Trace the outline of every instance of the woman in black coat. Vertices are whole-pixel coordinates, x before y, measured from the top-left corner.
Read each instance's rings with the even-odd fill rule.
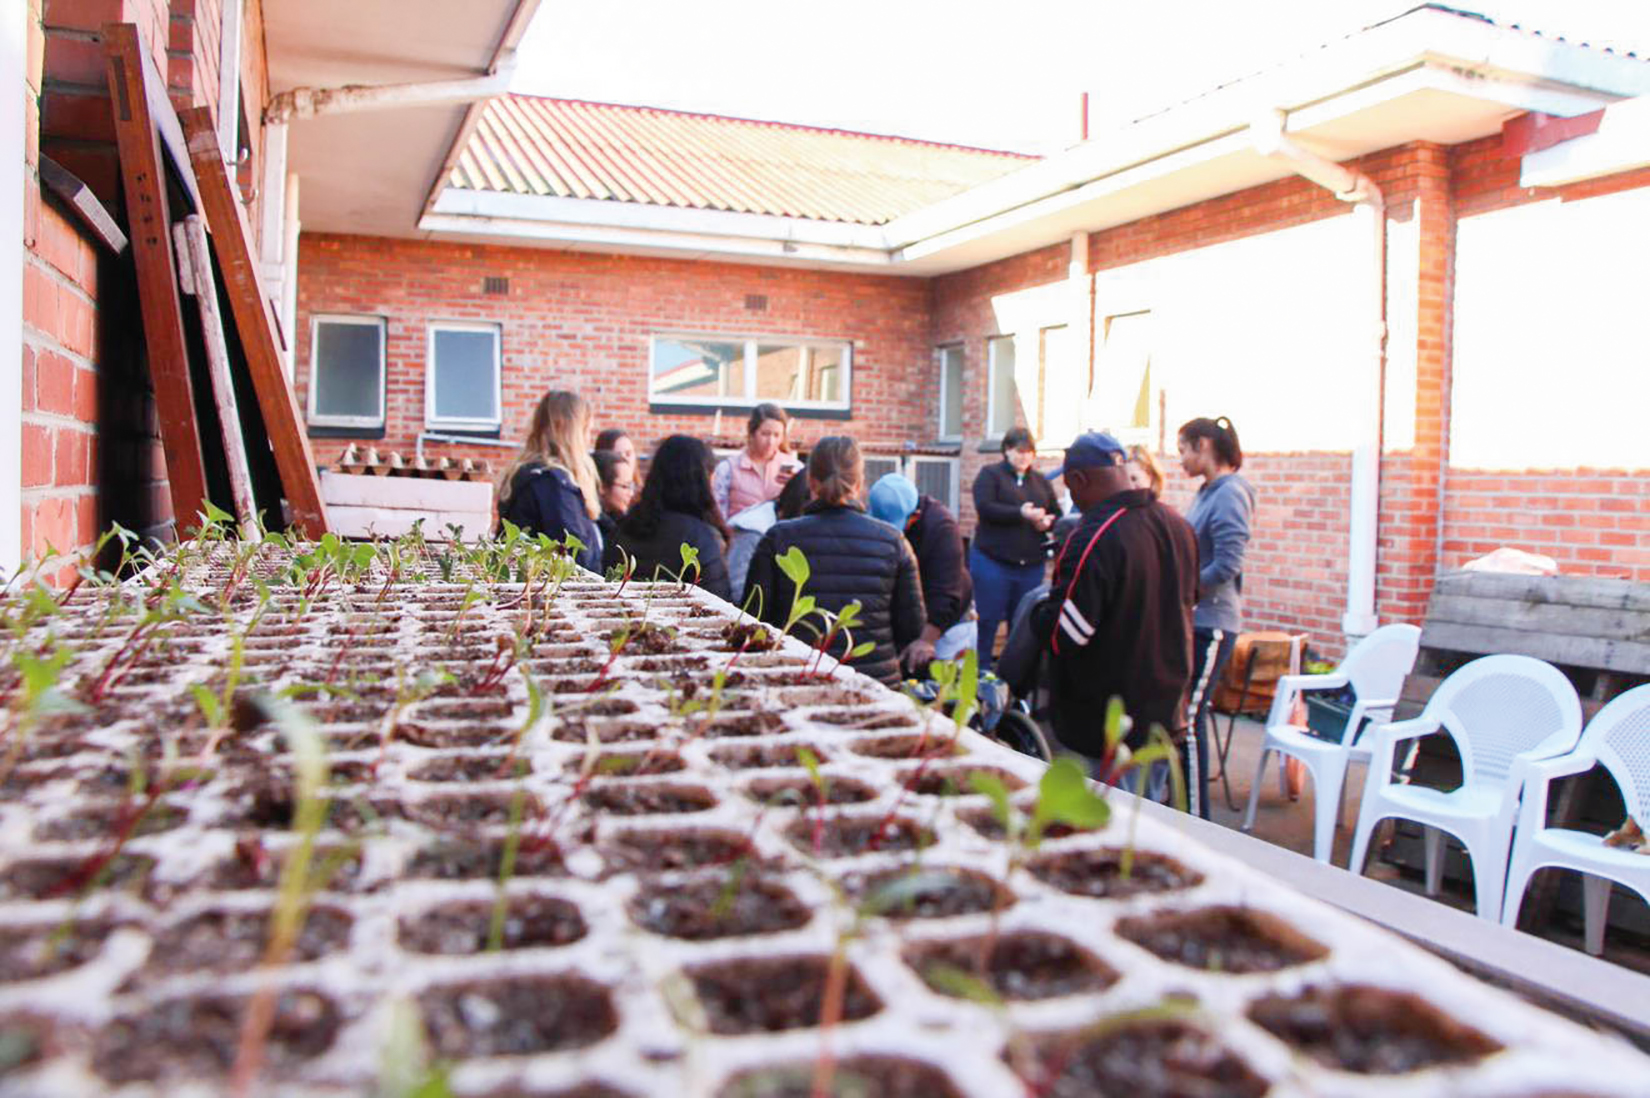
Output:
[[[502,475],[499,485],[498,513],[501,520],[512,523],[530,535],[542,534],[559,541],[572,534],[583,545],[574,558],[581,567],[597,570],[603,551],[603,538],[595,520],[600,516],[596,469],[589,453],[591,409],[577,393],[551,390],[536,406],[522,450]]]
[[[698,550],[698,585],[726,601],[730,596],[725,550],[728,533],[711,491],[710,474],[714,461],[712,453],[703,441],[684,435],[672,435],[656,449],[640,498],[617,524],[614,540],[604,555],[605,568],[622,564],[624,553],[635,559],[634,578],[650,582],[661,567],[661,575],[676,576],[683,567],[681,546],[685,544]]]
[[[1009,429],[1002,441],[1003,461],[983,468],[971,488],[978,522],[969,557],[978,621],[977,647],[980,671],[992,669],[996,636],[1000,624],[1010,621],[1020,599],[1044,581],[1045,556],[1043,542],[1059,512],[1052,486],[1034,467],[1035,441],[1025,428]]]
[[[893,686],[900,681],[899,653],[922,635],[926,615],[916,561],[906,539],[891,526],[867,515],[859,501],[865,473],[858,445],[847,435],[822,438],[811,452],[806,475],[813,498],[800,517],[776,523],[761,539],[751,559],[744,598],[757,588],[762,589],[761,618],[769,624],[784,627],[796,590],[776,561],[793,547],[801,550],[811,569],[802,594],[814,597],[819,607],[835,615],[856,599],[862,605],[852,637],[855,646],[869,640],[874,646],[868,654],[848,662],[856,669]],[[842,657],[846,650],[846,637],[836,637],[830,654]],[[824,621],[816,614],[803,619],[811,628],[824,629]],[[799,638],[810,643],[818,639],[809,629],[798,627]]]

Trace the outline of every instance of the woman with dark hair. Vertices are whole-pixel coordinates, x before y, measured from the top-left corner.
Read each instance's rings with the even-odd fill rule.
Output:
[[[591,456],[595,464],[599,484],[598,489],[602,512],[597,519],[605,544],[611,544],[616,531],[617,523],[630,508],[635,493],[634,464],[616,451],[598,448]]]
[[[744,509],[728,522],[731,532],[727,558],[732,592],[739,593],[744,591],[751,558],[760,539],[777,521],[798,517],[811,498],[806,476],[795,476],[788,480],[776,498]]]
[[[597,434],[594,448],[598,451],[612,451],[630,464],[634,473],[637,466],[637,451],[632,439],[623,428],[606,428]]]
[[[1189,476],[1204,479],[1185,515],[1197,538],[1199,564],[1199,595],[1194,612],[1192,681],[1189,702],[1189,742],[1180,745],[1193,813],[1209,819],[1208,793],[1210,696],[1229,659],[1234,641],[1242,626],[1242,573],[1255,505],[1255,490],[1238,472],[1244,459],[1235,428],[1227,417],[1191,419],[1178,430],[1178,446],[1182,470]]]
[[[698,550],[699,574],[696,583],[719,598],[731,597],[725,555],[728,532],[710,492],[711,449],[702,441],[687,435],[672,435],[654,451],[650,472],[638,500],[618,523],[614,543],[604,556],[604,567],[622,564],[621,550],[635,560],[635,577],[651,581],[659,568],[674,576],[683,567],[681,545],[686,544]]]
[[[745,594],[762,589],[761,619],[775,626],[784,626],[797,591],[775,562],[792,548],[801,550],[811,570],[802,594],[812,596],[820,608],[835,615],[851,602],[860,602],[859,624],[852,628],[852,643],[872,642],[869,654],[849,662],[858,670],[891,685],[900,681],[899,653],[921,636],[926,616],[916,562],[908,543],[897,529],[866,514],[860,501],[864,478],[863,458],[855,441],[846,435],[822,438],[810,453],[806,479],[813,497],[798,518],[777,522],[761,539],[751,559]],[[830,653],[841,658],[848,647],[847,637],[837,636]],[[826,625],[819,615],[809,615],[802,621],[823,633]],[[806,628],[800,633],[804,640],[815,639]]]
[[[713,495],[724,518],[730,520],[745,509],[776,498],[783,487],[802,466],[790,451],[788,436],[790,417],[781,406],[764,402],[753,409],[747,422],[747,439],[744,448],[717,464],[713,477]]]
[[[1028,429],[1016,426],[1005,433],[1001,445],[1003,460],[982,469],[971,487],[978,520],[969,558],[978,622],[977,650],[980,671],[991,670],[998,625],[1010,619],[1021,598],[1043,582],[1045,561],[1044,536],[1060,513],[1054,492],[1047,479],[1034,468],[1036,444]]]

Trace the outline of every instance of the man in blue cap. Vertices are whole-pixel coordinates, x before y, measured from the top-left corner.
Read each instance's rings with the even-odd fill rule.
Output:
[[[1182,742],[1187,728],[1186,707],[1192,660],[1192,613],[1197,593],[1198,559],[1195,535],[1183,517],[1154,498],[1149,489],[1131,488],[1126,470],[1127,450],[1109,434],[1089,431],[1068,446],[1063,465],[1053,476],[1063,476],[1082,519],[1057,556],[1049,597],[1034,620],[1049,664],[1055,737],[1067,748],[1097,761],[1105,755],[1104,716],[1111,697],[1120,698],[1131,725],[1125,741],[1131,749],[1141,746],[1154,725]]]
[[[921,637],[907,646],[901,660],[913,672],[936,659],[949,659],[975,644],[972,580],[965,566],[961,532],[953,513],[934,497],[920,493],[914,483],[901,474],[893,473],[881,477],[869,490],[869,514],[902,530],[916,557],[928,616]]]

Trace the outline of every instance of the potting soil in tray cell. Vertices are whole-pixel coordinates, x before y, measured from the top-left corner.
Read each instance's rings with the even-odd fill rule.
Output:
[[[953,867],[914,866],[906,868],[869,873],[849,874],[843,878],[843,885],[862,913],[896,920],[940,918],[1004,910],[1016,902],[1014,894],[999,882],[979,872]]]
[[[563,946],[582,939],[589,930],[577,906],[566,900],[550,896],[513,894],[491,900],[462,900],[445,902],[399,918],[398,937],[401,947],[414,953],[453,955],[479,954],[491,948],[496,931],[498,948],[509,950]]]
[[[874,788],[860,781],[831,774],[822,774],[818,783],[810,776],[762,778],[753,779],[746,786],[746,794],[754,800],[770,807],[786,807],[813,808],[822,802],[831,805],[861,803],[875,799],[878,794]]]
[[[1133,1098],[1260,1098],[1271,1086],[1240,1057],[1203,1030],[1190,1023],[1172,1020],[1109,1024],[1102,1017],[1092,1030],[1039,1038],[1010,1047],[1009,1063],[1035,1093],[1053,1098],[1093,1098],[1097,1095],[1126,1095]]]
[[[1016,776],[1008,772],[987,767],[941,766],[923,766],[906,767],[897,773],[896,780],[908,793],[927,796],[951,797],[981,794],[973,785],[972,778],[977,774],[993,779],[1010,791],[1021,789],[1025,783]]]
[[[967,749],[955,741],[952,729],[947,729],[944,734],[878,736],[855,739],[849,746],[854,753],[874,758],[897,759],[935,758],[965,754]]]
[[[793,823],[786,829],[786,835],[793,845],[804,852],[823,857],[839,857],[881,852],[900,852],[913,850],[930,845],[933,840],[933,834],[909,818],[890,816],[848,816],[829,814],[821,820],[812,814]]]
[[[1027,863],[1027,870],[1045,883],[1068,893],[1096,898],[1119,899],[1146,893],[1170,892],[1192,887],[1202,882],[1203,875],[1173,859],[1147,851],[1118,848],[1101,848],[1040,855]]]
[[[583,795],[584,804],[595,811],[620,816],[704,812],[716,806],[717,798],[707,789],[697,786],[635,782],[626,781],[596,785]]]
[[[219,909],[201,912],[163,926],[155,933],[154,944],[141,975],[146,979],[206,972],[229,973],[248,971],[256,967],[263,958],[270,937],[271,909]],[[347,949],[353,920],[345,911],[326,905],[310,907],[291,949],[290,960],[297,963],[312,961]]]
[[[810,912],[784,883],[731,867],[685,882],[646,884],[627,904],[630,917],[638,926],[663,936],[692,940],[702,940],[768,933],[798,928],[808,923]]]
[[[79,919],[72,917],[41,923],[0,927],[0,981],[13,982],[39,979],[75,968],[96,957],[115,924],[107,919]]]
[[[406,867],[405,875],[414,878],[498,880],[506,848],[505,836],[473,838],[449,837],[427,844],[416,852]],[[553,840],[537,834],[521,834],[514,847],[513,877],[565,876],[560,850]]]
[[[825,989],[832,961],[825,957],[768,957],[733,960],[694,967],[687,971],[713,1034],[731,1035],[779,1031],[820,1025]],[[882,1009],[882,1004],[851,965],[847,963],[840,977],[843,987],[839,1022],[851,1022],[869,1017]]]
[[[110,1083],[183,1079],[224,1080],[233,1065],[248,1004],[244,998],[205,996],[176,998],[148,1004],[139,1011],[115,1019],[92,1037],[92,1069]],[[286,1079],[332,1046],[342,1021],[338,1006],[329,996],[315,991],[292,989],[277,994],[263,1057],[265,1078]]]
[[[1117,972],[1086,950],[1055,934],[1020,931],[987,937],[919,942],[905,949],[905,960],[933,990],[956,997],[974,998],[981,983],[1005,1000],[1035,1000],[1107,989],[1119,978]]]
[[[586,1047],[602,1039],[617,1029],[618,1016],[607,989],[583,977],[574,975],[505,978],[429,988],[417,996],[432,1051],[443,1059],[476,1056],[516,1056]]]
[[[960,1098],[955,1085],[940,1067],[918,1061],[886,1056],[861,1055],[836,1059],[829,1063],[829,1095],[886,1098]],[[738,1074],[717,1092],[717,1098],[816,1098],[823,1064],[816,1061],[753,1069]]]
[[[1213,906],[1186,911],[1161,911],[1120,920],[1115,931],[1119,936],[1137,944],[1164,960],[1211,972],[1234,974],[1268,972],[1323,959],[1330,951],[1270,913],[1234,906]]]
[[[592,737],[599,743],[610,743],[652,740],[660,735],[661,729],[656,725],[639,720],[573,716],[562,718],[552,726],[551,737],[561,741],[583,744],[589,743]]]
[[[490,750],[443,756],[414,764],[407,773],[411,780],[423,782],[490,782],[515,780],[532,771],[530,760],[525,756],[504,750]]]
[[[711,749],[711,759],[722,766],[734,769],[749,769],[795,767],[800,768],[804,766],[799,750],[806,748],[812,755],[816,764],[829,761],[829,755],[812,744],[780,743],[764,743],[721,746]]]
[[[1469,1062],[1501,1050],[1501,1044],[1444,1014],[1417,995],[1369,986],[1311,986],[1294,996],[1268,995],[1252,1003],[1247,1013],[1252,1020],[1294,1048],[1330,1068],[1364,1074],[1388,1075],[1410,1072],[1437,1065]]]
[[[609,872],[658,872],[694,869],[743,863],[750,867],[762,861],[748,837],[737,832],[703,829],[683,829],[671,831],[618,830],[608,829],[600,846]]]
[[[278,885],[285,860],[290,856],[291,847],[270,848],[257,834],[248,834],[236,840],[232,855],[215,863],[199,882],[202,887],[228,891],[273,889]],[[317,891],[347,892],[356,890],[360,883],[363,864],[359,849],[318,843],[311,854],[311,880]]]

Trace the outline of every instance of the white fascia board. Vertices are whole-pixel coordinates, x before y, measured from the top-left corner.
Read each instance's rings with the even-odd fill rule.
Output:
[[[1280,67],[1240,81],[894,220],[885,227],[891,246],[905,248],[1136,166],[1243,130],[1259,110],[1282,108],[1292,113],[1341,113],[1331,102],[1347,95],[1372,103],[1412,90],[1391,79],[1421,68],[1448,90],[1501,103],[1509,110],[1534,110],[1557,114],[1582,113],[1614,100],[1650,92],[1650,63],[1533,35],[1426,8],[1349,37]]]
[[[1607,107],[1597,129],[1593,134],[1577,137],[1523,157],[1520,184],[1524,187],[1551,187],[1650,166],[1650,94]]]
[[[888,249],[861,248],[758,237],[699,234],[651,228],[633,228],[602,224],[555,222],[538,219],[515,219],[468,214],[430,213],[421,218],[417,227],[424,232],[474,238],[497,238],[508,241],[645,250],[647,254],[679,255],[685,258],[704,259],[725,258],[733,261],[760,262],[881,269],[896,275]]]
[[[520,222],[535,222],[588,229],[688,235],[709,238],[722,237],[737,241],[767,241],[775,245],[788,244],[887,253],[888,243],[882,227],[740,212],[692,209],[606,200],[498,193],[446,187],[432,208],[432,214]]]

